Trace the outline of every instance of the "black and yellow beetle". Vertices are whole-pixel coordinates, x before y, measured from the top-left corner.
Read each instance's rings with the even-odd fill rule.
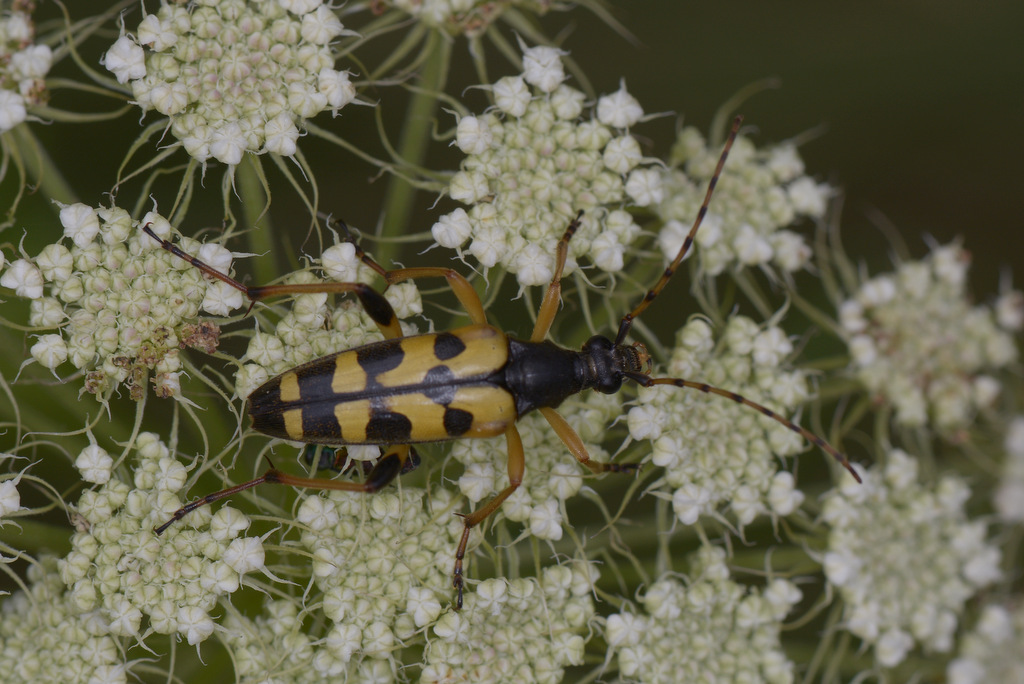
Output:
[[[166,249],[208,274],[240,290],[253,302],[273,295],[353,292],[387,339],[319,358],[282,373],[251,392],[246,404],[255,430],[284,440],[327,445],[381,445],[385,452],[362,483],[292,476],[271,467],[262,477],[206,496],[183,507],[155,531],[159,534],[194,509],[259,484],[272,483],[311,488],[374,492],[391,482],[416,455],[412,444],[504,435],[507,441],[509,484],[486,504],[464,517],[464,531],[455,555],[453,586],[458,592],[456,607],[462,606],[462,565],[471,529],[492,514],[522,484],[526,454],[515,422],[530,411],[539,411],[579,462],[594,472],[635,470],[638,465],[592,462],[580,437],[555,409],[568,397],[590,388],[605,393],[617,392],[626,378],[644,387],[665,383],[716,394],[750,407],[779,422],[832,455],[859,480],[845,456],[817,436],[776,413],[733,392],[680,378],[650,378],[651,359],[641,342],[625,343],[633,321],[652,303],[670,279],[691,247],[743,118],[736,118],[696,219],[678,254],[644,298],[622,318],[615,340],[598,335],[590,338],[578,352],[545,340],[560,302],[561,278],[571,240],[580,222],[577,214],[558,243],[554,275],[546,291],[530,340],[519,340],[488,324],[480,299],[466,279],[451,268],[429,267],[386,270],[357,248],[357,255],[390,285],[410,279],[443,276],[470,317],[470,325],[450,331],[403,337],[396,315],[382,294],[361,283],[325,283],[248,287],[187,254],[145,226],[144,230]]]

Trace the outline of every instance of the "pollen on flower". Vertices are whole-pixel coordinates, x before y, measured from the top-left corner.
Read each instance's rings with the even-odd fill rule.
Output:
[[[934,487],[920,483],[916,459],[898,449],[888,453],[887,463],[863,473],[864,484],[838,487],[823,497],[822,519],[830,528],[827,549],[823,559],[826,576],[845,600],[843,627],[873,647],[880,665],[890,668],[903,661],[915,644],[943,654],[952,650],[954,636],[967,599],[1000,577],[998,548],[986,542],[986,524],[968,519],[963,507],[969,491],[961,480],[948,475]]]
[[[802,496],[778,470],[778,457],[791,456],[807,448],[798,435],[756,411],[722,397],[706,395],[693,389],[658,386],[642,390],[626,418],[632,437],[652,441],[652,462],[665,469],[664,487],[672,493],[673,506],[678,519],[685,524],[694,524],[700,516],[727,509],[740,525],[746,525],[762,514],[788,515],[802,503]],[[709,323],[696,318],[677,332],[677,344],[664,375],[701,380],[737,393],[788,416],[809,397],[804,373],[783,367],[793,347],[781,329],[774,326],[760,327],[750,319],[740,316],[732,317],[716,344]]]
[[[223,315],[242,304],[240,293],[230,288],[210,287],[200,272],[183,260],[166,251],[140,228],[146,223],[169,236],[171,228],[165,219],[152,212],[136,222],[124,209],[61,204],[60,219],[65,234],[61,241],[45,246],[36,257],[18,259],[4,268],[0,284],[33,301],[31,324],[43,330],[57,328],[58,332],[40,335],[31,350],[34,360],[54,372],[67,362],[86,373],[86,390],[105,397],[123,382],[132,397],[140,400],[145,394],[147,381],[153,381],[160,396],[180,396],[179,376],[181,367],[178,351],[201,308]],[[222,270],[230,269],[231,254],[220,247],[197,250]],[[187,252],[195,246],[183,240]]]
[[[711,275],[742,266],[773,266],[787,272],[799,270],[807,264],[812,252],[803,237],[787,228],[803,218],[818,219],[823,216],[832,189],[804,175],[804,166],[794,146],[786,143],[758,151],[748,139],[740,137],[736,142],[721,176],[704,225],[697,237],[697,253],[702,270]],[[696,128],[686,127],[679,133],[670,158],[671,168],[659,171],[663,196],[652,203],[655,211],[666,223],[659,241],[666,258],[674,258],[700,205],[720,152],[716,146],[709,146]]]
[[[923,260],[899,263],[895,272],[869,278],[840,308],[840,322],[848,336],[855,376],[871,393],[893,406],[897,423],[917,427],[929,424],[948,434],[965,427],[978,411],[990,405],[999,392],[999,383],[985,374],[1005,367],[1018,357],[1012,334],[1000,326],[997,312],[987,305],[973,305],[966,290],[966,272],[970,258],[958,244],[937,248]]]
[[[636,608],[613,614],[607,618],[605,633],[611,651],[617,659],[620,674],[628,680],[668,684],[683,681],[701,681],[710,671],[724,681],[788,682],[793,680],[794,667],[782,651],[780,635],[782,621],[802,596],[795,586],[783,580],[776,580],[764,592],[738,584],[730,578],[723,550],[705,546],[692,556],[686,584],[673,576],[660,579],[651,585],[641,601],[642,613]],[[743,645],[735,648],[723,647],[728,644]]]
[[[638,103],[623,89],[602,99],[586,116],[584,94],[566,84],[561,51],[551,47],[524,48],[524,74],[503,78],[490,86],[496,106],[481,114],[460,117],[455,144],[467,155],[449,183],[448,196],[466,205],[439,219],[432,232],[438,244],[461,251],[468,241],[468,252],[486,268],[500,264],[515,274],[521,287],[551,282],[557,242],[579,210],[583,210],[582,222],[570,244],[564,275],[577,270],[577,258],[586,257],[601,270],[615,272],[623,269],[623,254],[641,231],[624,208],[630,205],[647,205],[661,201],[661,180],[651,161],[643,158],[638,142],[627,131],[643,115]]]
[[[246,152],[294,155],[303,120],[327,110],[335,113],[355,99],[355,90],[347,73],[333,70],[335,58],[329,43],[347,32],[333,10],[321,3],[282,3],[275,0],[251,0],[239,3],[162,3],[156,13],[145,15],[134,38],[123,34],[103,56],[103,63],[121,83],[127,83],[142,110],[152,109],[170,118],[171,131],[189,154],[202,163],[212,158],[229,165],[238,165]]]

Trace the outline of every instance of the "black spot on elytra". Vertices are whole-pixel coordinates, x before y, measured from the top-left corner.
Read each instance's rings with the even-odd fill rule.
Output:
[[[412,423],[408,417],[400,413],[381,410],[374,410],[366,426],[366,443],[389,444],[398,444],[407,443],[411,437]]]
[[[454,401],[456,393],[455,374],[449,367],[442,365],[431,368],[426,374],[423,381],[424,388],[422,392],[425,396],[436,404],[447,405]]]
[[[321,403],[304,406],[301,411],[302,436],[314,443],[337,443],[343,440],[341,429],[333,410],[333,404]]]
[[[320,398],[333,396],[334,391],[332,387],[333,373],[324,371],[324,363],[311,363],[299,367],[293,370],[296,376],[299,393],[299,405],[308,401],[315,401]],[[333,363],[330,369],[333,370]]]
[[[451,333],[441,333],[436,336],[434,344],[434,353],[437,359],[444,361],[451,359],[459,355],[465,351],[466,347],[465,343],[457,336]]]
[[[404,361],[405,353],[401,346],[402,339],[391,339],[368,345],[355,350],[358,364],[368,374],[369,384],[379,375],[396,368]]]
[[[459,409],[447,408],[443,418],[443,423],[447,434],[451,437],[459,437],[469,430],[472,425],[473,420],[473,416],[470,412]]]

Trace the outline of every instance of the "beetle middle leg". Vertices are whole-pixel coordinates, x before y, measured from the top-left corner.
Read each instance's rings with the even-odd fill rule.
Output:
[[[408,280],[432,277],[444,277],[452,291],[474,324],[488,324],[481,300],[465,277],[453,269],[442,267],[414,267],[389,270],[379,264],[363,251],[345,223],[337,219],[333,219],[348,236],[347,240],[353,245],[360,260],[384,279],[388,286]]]
[[[160,237],[147,224],[141,229],[160,243],[161,247],[187,262],[208,276],[221,281],[244,294],[252,303],[250,311],[255,302],[274,296],[290,294],[335,294],[351,292],[359,299],[363,308],[378,327],[385,338],[392,339],[403,337],[400,325],[393,308],[383,295],[368,285],[361,283],[334,282],[248,286],[187,253],[170,241]]]

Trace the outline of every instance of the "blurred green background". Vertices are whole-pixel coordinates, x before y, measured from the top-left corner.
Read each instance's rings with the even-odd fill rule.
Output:
[[[763,142],[790,137],[823,125],[821,136],[800,148],[810,174],[844,188],[843,239],[853,256],[885,248],[877,233],[875,212],[901,230],[915,256],[925,252],[920,235],[931,234],[942,243],[962,234],[976,261],[971,281],[980,300],[995,292],[999,269],[1024,267],[1024,213],[1020,210],[1024,189],[1024,2],[1003,2],[679,2],[665,1],[618,3],[617,15],[645,45],[635,52],[619,39],[567,43],[595,81],[602,71],[590,65],[599,60],[610,82],[621,72],[648,112],[678,110],[690,122],[705,128],[717,106],[745,84],[767,77],[779,77],[782,88],[755,96],[741,107],[749,124],[762,130]]]

